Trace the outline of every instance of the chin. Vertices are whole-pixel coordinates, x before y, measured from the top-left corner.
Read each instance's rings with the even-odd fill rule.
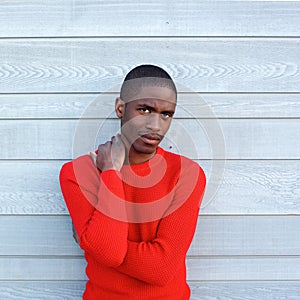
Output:
[[[150,145],[146,144],[140,145],[142,144],[135,142],[137,143],[133,143],[133,146],[132,144],[134,151],[135,149],[135,152],[142,154],[151,154],[155,152],[156,152],[156,150],[158,146],[159,145]]]

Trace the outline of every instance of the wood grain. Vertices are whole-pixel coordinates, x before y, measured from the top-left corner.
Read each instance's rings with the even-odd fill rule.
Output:
[[[174,119],[170,129],[161,145],[167,149],[194,159],[300,159],[300,119],[190,119],[178,120]],[[86,153],[93,149],[97,149],[99,143],[107,142],[119,129],[119,120],[83,120],[79,121],[73,120],[6,120],[0,121],[0,135],[2,139],[0,146],[0,159],[70,159]]]
[[[55,280],[66,280],[70,281],[77,280],[86,280],[85,269],[86,265],[85,260],[81,257],[70,257],[50,258],[44,256],[40,257],[0,257],[0,280],[23,280],[28,281]]]
[[[202,204],[201,215],[211,214],[215,215],[230,214],[300,214],[300,204],[299,200],[300,188],[300,160],[227,160],[225,164],[224,175],[220,183],[212,170],[212,161],[200,160],[198,162],[206,174],[207,180],[207,189],[215,189],[216,195],[210,202],[205,194]],[[60,168],[65,161],[48,160],[42,161],[0,161],[0,215],[14,214],[47,215],[64,215],[68,213],[61,194],[58,178]]]
[[[239,300],[245,300],[245,295],[247,295],[247,299],[252,300],[258,299],[271,300],[280,300],[285,299],[294,300],[298,300],[300,289],[300,284],[297,282],[282,281],[272,282],[229,282],[188,282],[191,289],[191,300],[210,300],[214,299]],[[34,282],[26,281],[7,281],[5,282],[0,282],[0,297],[9,300],[17,300],[40,299],[55,300],[59,299],[72,300],[80,300],[85,287],[85,281],[64,282],[54,281],[49,282],[41,281]]]
[[[191,288],[192,293],[191,300],[213,300],[217,299],[224,300],[255,300],[259,299],[270,300],[280,300],[285,299],[294,300],[298,300],[300,291],[300,283],[296,281],[294,282],[285,281],[267,282],[250,282],[244,281],[242,282],[190,282],[189,284]]]
[[[150,63],[161,66],[167,70],[175,80],[178,85],[180,91],[205,92],[299,92],[299,83],[300,77],[299,66],[300,62],[299,39],[295,38],[274,38],[262,39],[246,38],[240,39],[210,38],[135,38],[123,38],[113,39],[107,38],[65,39],[15,39],[0,40],[0,89],[1,93],[78,92],[106,92],[110,91],[119,92],[120,85],[126,74],[132,67],[141,64]]]
[[[297,257],[257,257],[225,258],[221,257],[219,258],[191,258],[187,259],[187,280],[194,280],[202,281],[211,280],[233,280],[237,281],[246,280],[300,280],[300,271],[299,267],[300,259]],[[38,259],[31,257],[18,257],[12,259],[8,257],[0,257],[0,262],[1,266],[0,273],[0,280],[63,280],[85,280],[86,276],[84,272],[85,268],[85,262],[83,258],[51,258],[41,257]]]
[[[222,257],[216,258],[193,258],[187,259],[187,276],[188,280],[208,281],[213,280],[232,280],[236,281],[251,280],[257,281],[272,280],[295,280],[299,281],[300,277],[300,271],[299,267],[300,261],[300,257],[264,257],[234,257],[226,258]]]
[[[56,281],[5,281],[0,283],[0,298],[7,300],[26,300],[30,299],[35,300],[45,299],[50,300],[56,300],[60,299],[69,300],[82,300],[82,294],[85,288],[85,281],[64,282]]]
[[[300,216],[204,216],[200,215],[194,239],[187,255],[192,258],[199,257],[221,257],[266,256],[297,256],[300,252],[300,241],[298,237],[298,231],[300,224]],[[80,256],[84,255],[73,239],[72,234],[71,221],[68,216],[1,216],[0,223],[0,237],[4,242],[0,249],[0,256],[39,256],[35,259],[51,256],[62,256],[72,258],[72,256]]]
[[[189,93],[179,93],[175,118],[248,118],[300,118],[300,94],[211,94]],[[114,102],[120,93],[86,94],[78,94],[73,94],[0,94],[0,119],[57,119],[80,118],[84,116],[86,118],[115,118],[114,109]]]
[[[14,300],[43,299],[55,299],[79,300],[86,284],[85,263],[82,252],[72,238],[71,221],[62,198],[58,182],[59,169],[64,162],[95,147],[117,130],[118,124],[113,113],[113,100],[117,96],[124,76],[134,66],[145,62],[163,66],[175,80],[180,91],[174,129],[166,139],[165,147],[193,158],[204,168],[208,179],[208,189],[216,193],[214,199],[204,198],[194,239],[188,254],[187,275],[192,291],[191,300],[240,300],[249,299],[280,300],[285,299],[298,300],[300,292],[300,242],[298,235],[300,220],[300,93],[300,34],[299,1],[193,1],[116,1],[112,2],[72,0],[46,2],[39,0],[0,1],[0,213],[0,238],[3,242],[0,248],[0,299]],[[74,140],[85,145],[72,152],[74,139],[79,118],[87,118],[82,127],[83,137]],[[108,119],[98,137],[91,132],[97,119]],[[225,141],[225,154],[221,152],[220,137],[216,133],[216,123],[221,126]],[[224,178],[219,168],[214,175],[211,166],[217,161],[224,170]],[[180,125],[184,126],[186,134],[179,130]]]
[[[2,1],[0,8],[0,33],[1,37],[82,36],[180,36],[300,36],[300,24],[297,12],[300,7],[298,1],[282,1],[278,2],[270,1],[203,1],[181,0],[176,2],[155,0],[150,2],[144,1],[130,0],[125,2],[119,1],[112,2],[72,0],[59,1],[57,0],[46,3],[42,1],[31,1],[20,0],[16,1]]]
[[[241,216],[199,216],[196,234],[188,254],[193,257],[196,256],[237,256],[241,258],[245,256],[295,255],[296,257],[300,252],[300,243],[297,237],[297,229],[300,225],[300,220],[299,216],[250,216],[245,215]]]

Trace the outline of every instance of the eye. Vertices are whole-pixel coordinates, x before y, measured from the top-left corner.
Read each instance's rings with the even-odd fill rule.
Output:
[[[150,113],[150,110],[149,109],[145,107],[140,107],[142,108],[138,108],[138,111],[142,113]]]
[[[168,112],[164,112],[162,113],[161,114],[163,119],[165,119],[172,118],[173,114]]]

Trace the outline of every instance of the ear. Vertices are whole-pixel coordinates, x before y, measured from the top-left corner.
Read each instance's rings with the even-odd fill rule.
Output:
[[[116,97],[115,104],[115,110],[117,117],[121,119],[123,117],[125,109],[125,103],[119,96],[117,99]]]

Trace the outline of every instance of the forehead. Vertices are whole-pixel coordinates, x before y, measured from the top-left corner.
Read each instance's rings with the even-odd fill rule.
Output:
[[[144,86],[139,89],[139,90],[129,101],[127,100],[126,102],[136,102],[134,103],[141,102],[141,101],[146,103],[145,104],[154,102],[154,100],[162,100],[166,104],[168,103],[173,105],[176,104],[176,96],[175,92],[171,89],[167,87],[151,86]]]

